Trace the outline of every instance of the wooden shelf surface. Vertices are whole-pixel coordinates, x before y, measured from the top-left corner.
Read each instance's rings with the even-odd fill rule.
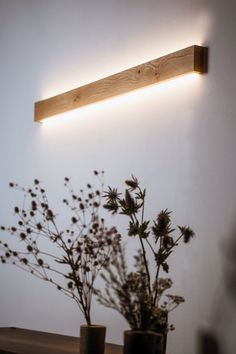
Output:
[[[38,331],[33,330],[23,329],[12,327],[6,328],[0,328],[0,354],[70,354],[75,353],[79,354],[79,338],[74,337]],[[106,343],[105,354],[122,354],[122,346]]]

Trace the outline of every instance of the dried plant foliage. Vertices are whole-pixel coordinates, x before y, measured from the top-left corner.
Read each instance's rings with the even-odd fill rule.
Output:
[[[146,190],[140,187],[138,179],[134,177],[125,181],[127,187],[122,194],[115,188],[109,187],[107,191],[103,192],[103,173],[93,171],[99,182],[99,188],[95,188],[89,184],[82,190],[75,192],[71,184],[70,178],[66,177],[64,183],[68,193],[68,198],[63,199],[63,203],[67,209],[70,215],[67,227],[62,229],[58,225],[59,217],[50,205],[46,191],[42,186],[39,180],[35,179],[32,187],[27,189],[11,182],[9,186],[23,193],[24,198],[22,207],[15,206],[14,210],[17,222],[13,227],[0,226],[1,231],[8,233],[9,241],[0,241],[0,261],[4,264],[12,264],[56,286],[58,290],[75,301],[81,310],[88,325],[91,325],[91,306],[92,296],[95,291],[100,303],[119,312],[127,321],[132,329],[149,330],[175,329],[173,325],[168,325],[168,313],[176,308],[185,299],[181,296],[169,294],[169,290],[172,286],[172,279],[159,276],[161,271],[168,273],[169,269],[168,259],[181,241],[187,244],[195,234],[189,226],[178,226],[179,235],[173,236],[176,229],[171,226],[171,212],[166,209],[161,211],[153,221],[144,218]],[[103,218],[99,216],[103,197],[107,200],[103,206],[111,214],[122,214],[128,218],[128,236],[139,238],[140,248],[134,258],[134,269],[131,273],[127,268],[125,249],[120,235],[115,227],[107,228]],[[99,273],[104,281],[104,289],[95,289],[95,281]],[[11,244],[11,236],[19,241],[19,247],[13,248]],[[155,275],[151,274],[150,268],[155,264]],[[152,260],[147,257],[148,248],[153,256]]]
[[[171,220],[171,212],[166,209],[161,211],[157,216],[156,220],[153,221],[144,219],[146,190],[141,188],[137,178],[133,176],[130,180],[124,181],[127,187],[123,193],[119,193],[117,189],[109,187],[104,194],[106,201],[104,206],[111,214],[122,214],[128,218],[128,235],[131,237],[138,237],[140,244],[140,248],[134,260],[134,272],[129,272],[127,268],[125,251],[121,243],[113,251],[110,263],[106,265],[105,269],[101,274],[105,284],[105,291],[97,289],[96,292],[100,303],[119,312],[127,321],[132,329],[151,330],[174,329],[173,325],[168,325],[168,313],[176,308],[180,303],[184,302],[184,298],[177,295],[172,295],[166,292],[172,287],[172,279],[160,277],[160,271],[169,272],[168,258],[177,247],[181,241],[188,243],[195,234],[189,226],[178,226],[179,235],[173,236],[176,229],[172,227]],[[154,277],[151,276],[150,263],[154,262],[155,266],[155,272]],[[152,260],[148,259],[147,254],[148,248],[153,256]]]
[[[61,230],[58,225],[58,216],[50,205],[46,192],[39,181],[35,179],[32,188],[26,189],[12,182],[9,186],[25,194],[22,207],[15,206],[14,210],[17,221],[16,225],[9,227],[1,226],[1,230],[9,234],[9,242],[0,241],[0,261],[4,264],[12,264],[21,269],[26,271],[43,280],[55,285],[60,292],[76,301],[86,320],[87,324],[91,325],[91,304],[95,280],[101,269],[109,264],[111,255],[120,244],[120,236],[115,228],[106,228],[104,219],[99,216],[103,191],[103,173],[93,171],[99,181],[99,188],[95,189],[89,184],[78,193],[73,190],[70,179],[66,177],[64,183],[68,193],[68,198],[63,200],[64,205],[68,208],[70,219],[66,228]],[[10,246],[12,236],[20,242],[19,247],[16,249]]]

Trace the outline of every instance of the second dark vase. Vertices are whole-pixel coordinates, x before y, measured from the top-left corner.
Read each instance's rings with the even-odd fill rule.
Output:
[[[163,336],[162,334],[151,331],[141,331],[129,330],[124,332],[124,345],[123,354],[163,354]]]

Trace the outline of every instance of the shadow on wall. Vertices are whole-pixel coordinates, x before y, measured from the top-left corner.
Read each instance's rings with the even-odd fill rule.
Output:
[[[233,326],[235,329],[234,317],[236,310],[236,231],[232,235],[223,246],[223,272],[222,289],[216,296],[217,307],[213,309],[212,318],[208,330],[200,330],[197,337],[198,343],[197,349],[197,354],[228,354],[227,347],[227,334],[234,331]],[[235,336],[232,341],[235,342]],[[233,229],[236,230],[236,225]]]
[[[225,274],[225,282],[226,290],[229,296],[234,304],[235,307],[236,305],[236,231],[233,235],[226,246],[225,255],[225,268],[224,266]],[[236,226],[235,225],[235,230],[236,230]]]
[[[210,331],[199,331],[198,336],[198,354],[224,354],[220,349],[220,343],[216,335],[214,334],[209,330]]]

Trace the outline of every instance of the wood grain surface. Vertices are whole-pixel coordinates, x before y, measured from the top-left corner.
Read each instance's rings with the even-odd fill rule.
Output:
[[[71,110],[106,99],[161,82],[161,81],[192,72],[197,72],[202,73],[206,72],[206,52],[207,48],[194,45],[189,47],[150,61],[110,76],[69,91],[44,100],[39,101],[35,103],[35,121],[40,121],[51,116]]]
[[[0,354],[79,354],[79,338],[49,333],[17,328],[11,327],[9,328],[0,328]],[[111,344],[106,344],[105,354],[122,354],[122,347],[117,345]]]

